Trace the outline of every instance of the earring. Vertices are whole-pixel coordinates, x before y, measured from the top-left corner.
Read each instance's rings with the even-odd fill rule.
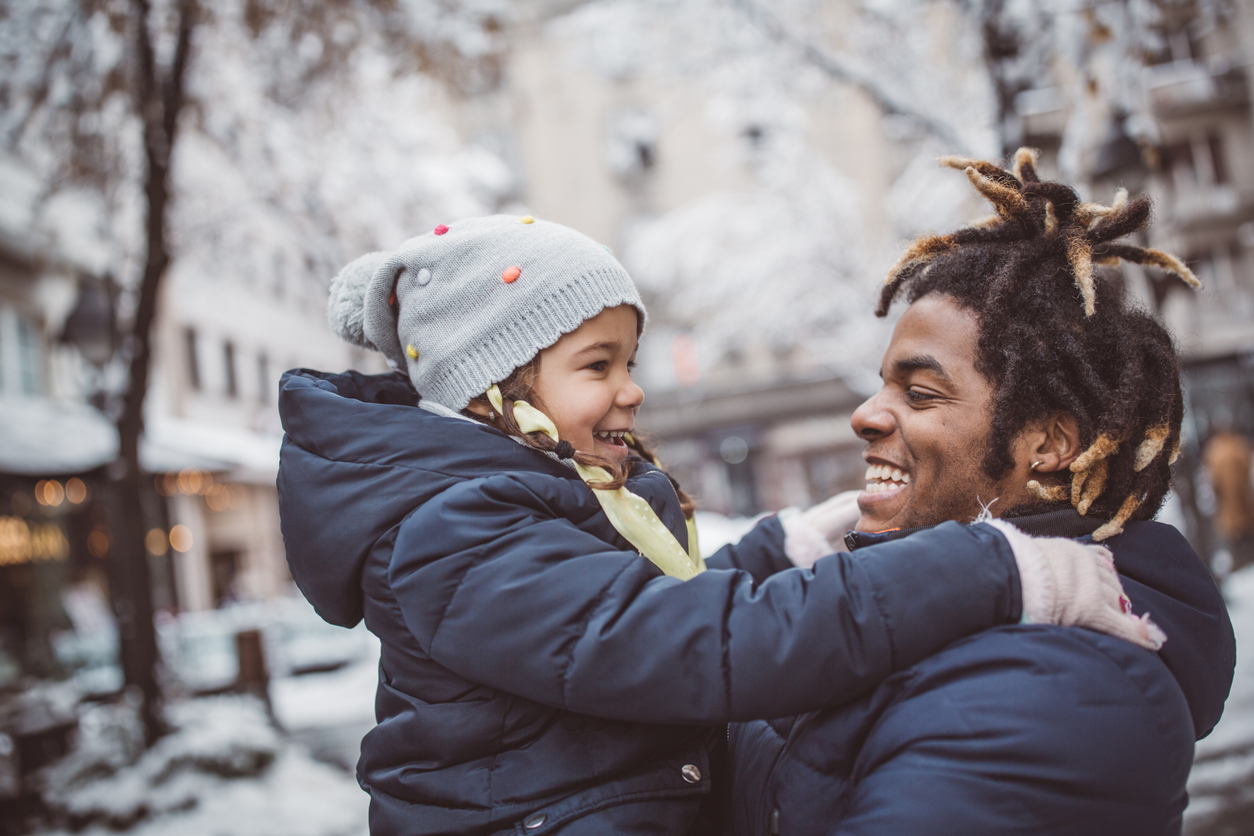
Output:
[[[1043,463],[1042,461],[1036,461],[1030,464],[1030,470],[1035,471],[1037,467]]]

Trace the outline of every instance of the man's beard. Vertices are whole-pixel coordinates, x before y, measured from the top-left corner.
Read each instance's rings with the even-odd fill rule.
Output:
[[[971,523],[986,510],[994,516],[1003,516],[1006,509],[999,507],[1001,486],[985,472],[982,462],[964,459],[960,468],[950,468],[948,478],[944,479],[946,489],[933,491],[927,507],[909,508],[901,521],[901,528],[914,528],[935,526],[948,521]]]

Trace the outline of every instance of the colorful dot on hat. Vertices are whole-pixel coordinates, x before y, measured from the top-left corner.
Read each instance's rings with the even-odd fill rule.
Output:
[[[412,360],[418,359],[419,353],[412,344],[406,346],[406,353],[408,357]]]
[[[424,286],[430,283],[432,276],[431,271],[426,268],[421,268],[416,275],[416,283],[420,286]]]
[[[390,296],[388,302],[389,306],[395,306],[397,295],[394,289]]]
[[[449,226],[442,224],[438,224],[434,229],[434,234],[438,236],[443,235],[449,231]]]
[[[507,284],[512,283],[517,280],[521,273],[521,269],[517,266],[511,266],[502,271],[502,280]]]
[[[535,219],[532,215],[525,215],[520,218],[520,223],[525,224],[530,224],[534,223]]]

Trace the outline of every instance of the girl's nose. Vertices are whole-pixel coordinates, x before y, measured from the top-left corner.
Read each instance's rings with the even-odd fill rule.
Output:
[[[642,405],[644,398],[644,393],[640,386],[630,379],[628,382],[619,389],[616,405],[622,408],[632,410],[638,409]]]
[[[883,407],[881,400],[883,389],[861,404],[854,412],[851,419],[851,425],[857,435],[868,441],[888,435],[894,430],[895,423],[891,412]]]

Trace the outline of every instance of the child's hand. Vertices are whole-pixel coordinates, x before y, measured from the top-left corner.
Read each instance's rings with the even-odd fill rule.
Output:
[[[856,501],[860,491],[852,490],[837,494],[803,512],[790,509],[779,514],[785,533],[785,552],[793,564],[801,568],[811,568],[818,559],[843,548],[843,535],[855,526],[861,516]]]
[[[1125,639],[1150,650],[1159,650],[1168,637],[1150,619],[1148,613],[1139,618],[1132,614],[1130,601],[1125,595],[1110,551],[1102,546],[1059,537],[1030,537],[1005,520],[992,520],[991,524],[1005,536],[1013,551],[1020,576],[1025,622],[1083,627]]]
[[[857,503],[857,497],[861,494],[861,490],[850,490],[835,495],[803,512],[802,516],[832,544],[835,549],[842,548],[845,533],[855,527],[860,518],[861,513]]]

